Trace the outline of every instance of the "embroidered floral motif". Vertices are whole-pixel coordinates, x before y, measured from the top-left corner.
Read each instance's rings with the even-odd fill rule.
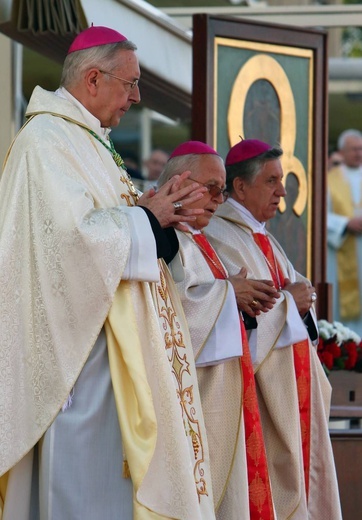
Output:
[[[244,395],[244,405],[253,416],[253,417],[256,415],[257,411],[257,406],[258,406],[256,393],[255,392],[255,391],[250,384],[245,390]]]
[[[197,493],[200,501],[202,495],[208,495],[207,486],[204,476],[204,451],[201,430],[194,406],[194,391],[193,386],[185,386],[185,381],[190,373],[190,364],[187,359],[183,335],[181,329],[167,286],[162,266],[160,266],[160,281],[157,287],[159,317],[163,319],[163,323],[165,346],[169,361],[172,368],[172,373],[176,381],[177,395],[181,406],[182,414],[186,435],[190,441],[190,445],[194,455],[195,464],[194,467],[194,475]]]
[[[297,386],[299,398],[299,404],[300,406],[304,406],[309,396],[309,383],[308,379],[305,374],[302,371],[301,374],[298,378],[297,381]]]
[[[256,473],[255,477],[250,484],[249,491],[249,495],[252,502],[256,507],[260,513],[265,502],[267,497],[266,489],[263,480],[260,478],[259,473]]]
[[[250,435],[246,441],[246,447],[248,455],[251,457],[256,467],[259,465],[259,461],[262,454],[263,445],[262,444],[260,436],[254,426],[252,433]]]
[[[298,355],[299,360],[303,367],[308,361],[308,357],[306,351],[304,342],[300,342],[295,344],[294,345],[294,351],[295,355]]]
[[[167,286],[162,264],[159,262],[160,270],[160,282],[156,284],[157,288],[156,292],[157,300],[158,312],[163,324],[165,347],[175,382],[177,397],[180,403],[185,432],[186,436],[190,443],[190,449],[193,454],[195,462],[194,469],[194,477],[199,503],[202,495],[208,496],[207,484],[204,478],[204,450],[201,430],[194,405],[194,394],[193,386],[185,385],[185,381],[190,372],[190,364],[187,359],[183,335],[181,329]],[[128,194],[121,193],[121,198],[125,200],[128,206],[135,206],[139,197],[138,193],[130,179],[126,177],[127,173],[121,170],[121,174],[120,179],[127,189]]]

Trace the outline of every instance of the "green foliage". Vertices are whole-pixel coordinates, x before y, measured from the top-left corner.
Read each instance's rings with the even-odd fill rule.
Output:
[[[347,5],[350,4],[360,4],[361,2],[361,0],[343,0],[343,2],[342,3]]]
[[[344,56],[349,57],[362,57],[362,27],[348,27],[343,30],[342,37],[342,51]]]

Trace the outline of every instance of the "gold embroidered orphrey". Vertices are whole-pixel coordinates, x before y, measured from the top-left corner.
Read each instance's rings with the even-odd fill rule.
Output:
[[[157,290],[155,291],[157,306],[159,317],[163,320],[163,324],[165,347],[168,359],[172,369],[172,373],[173,377],[176,382],[177,396],[181,407],[184,426],[186,436],[191,439],[195,462],[193,471],[197,494],[199,501],[202,495],[208,496],[208,491],[206,482],[203,477],[205,473],[203,466],[205,461],[204,456],[204,448],[201,430],[198,418],[196,416],[196,411],[193,406],[194,398],[194,393],[193,385],[189,386],[185,386],[184,382],[190,372],[183,335],[171,297],[167,287],[164,271],[164,267],[159,260],[160,276],[160,281],[155,284]],[[128,206],[135,205],[139,197],[138,193],[124,168],[120,167],[121,174],[120,178],[121,182],[127,185],[129,196],[125,194],[121,194],[121,198],[125,199]]]
[[[164,331],[165,346],[173,375],[177,383],[177,396],[180,402],[186,435],[191,438],[195,461],[194,470],[194,475],[199,502],[201,495],[208,495],[206,482],[203,476],[204,451],[201,431],[198,419],[195,416],[195,410],[193,406],[193,386],[184,386],[184,381],[190,373],[189,368],[189,363],[187,359],[183,335],[173,306],[171,297],[167,288],[165,277],[162,264],[160,267],[160,281],[157,285],[157,302],[159,315],[164,321]]]

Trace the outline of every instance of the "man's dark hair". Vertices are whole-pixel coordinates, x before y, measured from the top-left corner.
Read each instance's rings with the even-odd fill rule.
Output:
[[[264,164],[269,161],[279,158],[284,153],[280,147],[273,147],[273,148],[255,157],[227,166],[226,167],[226,188],[229,193],[233,193],[233,183],[234,179],[239,177],[244,179],[248,184],[252,184],[255,178],[260,172]]]

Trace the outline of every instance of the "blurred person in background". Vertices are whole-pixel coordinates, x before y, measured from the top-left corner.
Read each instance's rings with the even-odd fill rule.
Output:
[[[362,231],[362,133],[358,130],[350,129],[343,132],[338,139],[338,151],[342,157],[342,163],[330,169],[327,176],[328,190],[327,239],[328,245],[327,280],[333,284],[333,319],[342,322],[357,333],[362,336]]]
[[[328,158],[327,167],[327,171],[330,171],[331,169],[341,165],[343,161],[343,157],[341,153],[337,150],[334,150],[329,154]]]
[[[143,179],[142,174],[142,173],[139,167],[139,163],[137,155],[133,152],[129,150],[126,150],[121,153],[121,155],[128,173],[132,179],[132,180],[136,181],[135,183],[134,181],[134,185],[138,180]]]
[[[144,179],[141,185],[141,191],[146,191],[151,188],[157,185],[157,181],[166,164],[169,157],[169,154],[165,151],[158,148],[153,150],[148,158],[144,161],[143,174]]]

